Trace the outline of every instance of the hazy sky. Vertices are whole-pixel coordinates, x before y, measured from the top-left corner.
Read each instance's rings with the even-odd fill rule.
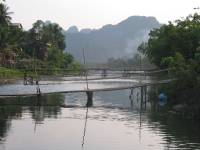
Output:
[[[59,23],[66,30],[69,26],[76,25],[79,29],[86,28],[99,28],[106,24],[115,24],[129,17],[134,15],[149,16],[154,16],[162,23],[166,23],[170,20],[172,21],[181,17],[184,17],[191,13],[195,13],[194,7],[200,6],[200,0],[7,0],[6,4],[7,3],[10,8],[10,11],[15,13],[11,16],[13,17],[13,22],[20,22],[25,29],[29,29],[32,25],[32,23],[39,19],[44,20],[49,20],[53,22]],[[200,10],[196,11],[200,12]]]

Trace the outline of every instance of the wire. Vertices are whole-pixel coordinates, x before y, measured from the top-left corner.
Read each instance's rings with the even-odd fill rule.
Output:
[[[41,95],[41,92],[39,84],[39,79],[37,71],[37,65],[36,61],[37,61],[35,58],[35,51],[34,54],[34,70],[36,77],[36,91],[38,96]]]
[[[84,49],[83,48],[83,53],[84,65],[86,66],[85,53]],[[86,79],[87,91],[89,89],[88,84],[87,71],[86,72],[85,76],[86,74]]]

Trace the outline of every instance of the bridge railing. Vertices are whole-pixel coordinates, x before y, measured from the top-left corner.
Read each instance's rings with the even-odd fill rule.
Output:
[[[79,70],[75,71],[71,69],[56,69],[58,70],[52,69],[44,69],[38,68],[37,71],[38,75],[51,75],[55,77],[58,76],[58,77],[63,76],[74,76],[83,77],[87,75],[88,76],[95,76],[99,78],[99,79],[106,78],[125,78],[138,77],[136,78],[143,77],[152,77],[164,79],[169,79],[169,73],[170,69],[154,70],[132,70],[128,69],[130,70],[123,69],[125,70],[120,69],[116,69],[108,68],[110,69],[100,68],[83,68]],[[26,73],[31,75],[31,73],[34,74],[34,72],[32,72],[32,69],[21,69],[20,71],[26,72]]]

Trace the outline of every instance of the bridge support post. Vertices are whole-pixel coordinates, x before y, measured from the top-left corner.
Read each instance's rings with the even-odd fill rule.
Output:
[[[147,97],[147,86],[145,86],[144,89],[145,103],[145,108],[146,110]]]
[[[143,88],[145,87],[141,86],[141,98],[140,109],[142,109],[143,101],[143,90],[144,92]]]
[[[93,92],[91,91],[86,91],[87,99],[87,101],[86,106],[89,107],[93,106]]]
[[[104,69],[102,71],[102,78],[106,78],[107,76],[107,71],[108,70]]]

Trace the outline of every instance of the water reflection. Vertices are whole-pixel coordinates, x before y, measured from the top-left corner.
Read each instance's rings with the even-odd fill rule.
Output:
[[[61,150],[68,149],[86,149],[90,150],[94,149],[98,150],[103,149],[134,149],[171,149],[189,149],[200,149],[200,125],[194,121],[171,114],[166,111],[152,109],[149,103],[146,110],[140,110],[140,103],[137,99],[137,91],[134,91],[134,100],[133,107],[130,106],[129,93],[128,89],[123,91],[111,92],[103,92],[95,93],[94,98],[94,107],[87,109],[85,107],[86,101],[86,97],[85,93],[81,94],[60,94],[44,96],[39,99],[35,97],[30,97],[8,98],[0,100],[0,147],[4,150],[14,150],[26,149],[35,150],[33,149],[43,150],[45,145],[46,150],[57,149]],[[22,145],[18,144],[22,141]],[[53,145],[59,146],[56,148]],[[20,133],[20,139],[18,137]]]
[[[85,139],[86,135],[87,125],[88,118],[89,108],[88,106],[86,110],[86,115],[85,120],[83,133],[82,146],[82,150],[84,150]]]
[[[191,119],[187,119],[183,117],[172,114],[167,113],[169,114],[164,113],[160,114],[157,112],[152,112],[148,114],[150,128],[154,129],[158,127],[159,127],[160,133],[161,134],[165,135],[163,138],[166,143],[166,147],[169,149],[194,149],[199,149],[200,147],[200,136],[199,131],[200,127],[200,123]],[[159,125],[157,124],[158,122],[159,124]]]
[[[29,114],[36,124],[39,124],[43,122],[45,118],[56,118],[60,113],[61,115],[61,107],[60,107],[64,102],[64,95],[59,94],[56,94],[52,95],[39,97],[41,98],[39,99],[35,97],[14,97],[0,98],[0,141],[4,139],[5,139],[6,136],[8,131],[9,130],[11,125],[12,119],[22,119],[23,115],[29,113]]]

